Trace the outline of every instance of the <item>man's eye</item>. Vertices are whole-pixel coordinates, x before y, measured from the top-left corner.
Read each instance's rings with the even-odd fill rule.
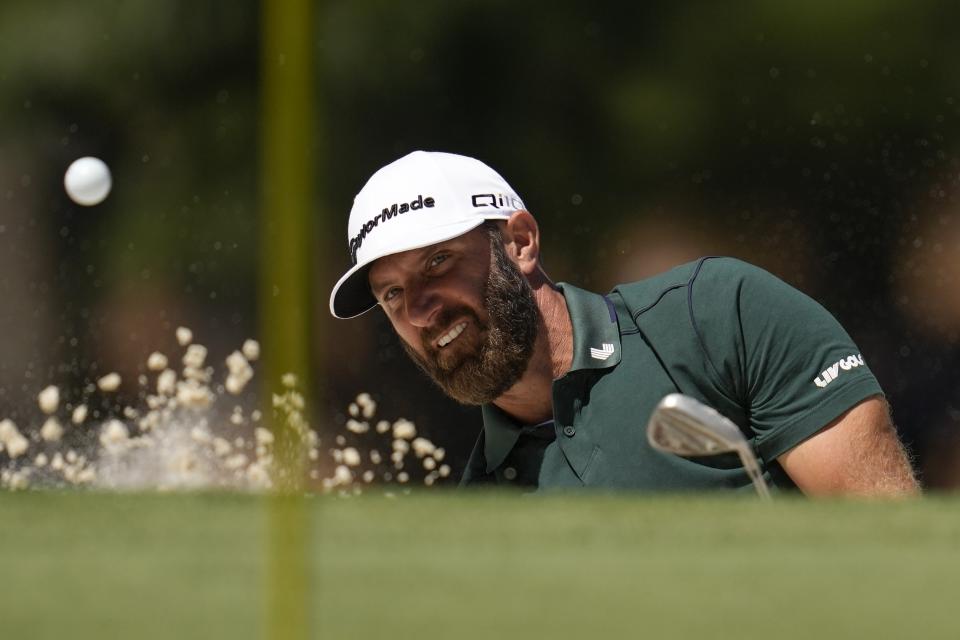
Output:
[[[383,296],[383,301],[389,301],[396,297],[401,291],[399,287],[392,287],[385,292]]]
[[[444,261],[449,257],[448,254],[437,254],[430,259],[428,263],[428,267],[434,267],[438,265]]]

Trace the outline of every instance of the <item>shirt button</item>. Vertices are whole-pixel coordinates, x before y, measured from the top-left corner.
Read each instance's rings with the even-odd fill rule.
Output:
[[[576,430],[573,426],[569,425],[563,428],[563,432],[565,436],[571,437],[575,435],[576,431]]]

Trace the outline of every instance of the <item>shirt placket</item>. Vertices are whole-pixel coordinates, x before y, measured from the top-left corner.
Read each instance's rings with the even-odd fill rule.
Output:
[[[591,436],[589,427],[583,423],[581,412],[585,390],[585,376],[569,374],[554,384],[555,429],[558,444],[568,463],[582,483],[586,484],[586,475],[597,450],[594,440]]]

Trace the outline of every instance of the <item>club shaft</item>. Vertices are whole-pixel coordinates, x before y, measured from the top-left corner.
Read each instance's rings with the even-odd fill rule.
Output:
[[[741,461],[759,496],[764,500],[771,500],[771,495],[756,458],[748,446],[744,446],[736,448],[741,460]]]

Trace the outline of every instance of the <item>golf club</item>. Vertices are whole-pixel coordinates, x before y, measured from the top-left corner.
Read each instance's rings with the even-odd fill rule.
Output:
[[[710,407],[689,396],[677,392],[664,397],[657,406],[650,418],[647,428],[648,440],[655,449],[681,456],[707,456],[730,452],[736,452],[761,498],[770,500],[770,493],[755,456],[742,433],[734,423]]]

